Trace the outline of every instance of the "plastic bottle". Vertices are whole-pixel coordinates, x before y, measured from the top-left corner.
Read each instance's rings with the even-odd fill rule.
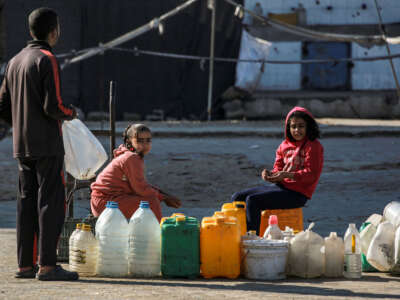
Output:
[[[385,221],[379,225],[368,250],[367,257],[368,262],[374,267],[380,271],[385,272],[390,270],[394,263],[394,249],[395,231],[395,227],[389,221]]]
[[[371,242],[376,232],[377,228],[378,227],[369,222],[365,222],[361,224],[360,228],[361,248],[361,252],[362,272],[377,272],[378,270],[376,269],[368,263],[366,256]]]
[[[269,225],[264,234],[264,239],[270,239],[279,240],[283,239],[283,235],[282,232],[278,226],[278,217],[275,215],[271,215],[269,218]]]
[[[294,231],[291,227],[287,226],[286,226],[284,231],[282,233],[284,238],[282,239],[289,242],[290,242],[290,241],[295,235],[294,236]]]
[[[361,260],[361,241],[359,233],[354,223],[350,223],[348,228],[345,234],[344,243],[345,252],[344,259],[344,270],[343,275],[347,278],[361,278],[362,273]]]
[[[139,208],[132,216],[129,222],[129,272],[130,276],[141,277],[150,277],[159,276],[161,271],[161,229],[157,219],[151,209],[147,201],[141,201]]]
[[[394,263],[392,268],[391,271],[392,274],[399,275],[400,273],[400,227],[398,227],[395,234],[394,251]]]
[[[69,256],[70,258],[72,253],[71,249],[72,249],[75,237],[79,231],[80,231],[82,227],[82,223],[77,223],[76,226],[76,228],[72,233],[69,239]]]
[[[344,252],[344,244],[342,238],[338,237],[336,232],[331,232],[329,236],[325,238],[325,274],[324,272],[325,277],[339,277],[343,276]]]
[[[306,278],[314,278],[323,275],[325,266],[325,255],[322,250],[324,246],[324,239],[319,235],[311,230],[315,223],[311,223],[306,231],[303,231],[295,235],[295,237],[290,241],[288,265],[287,269],[290,270],[290,275]]]
[[[108,201],[105,209],[99,217],[96,223],[96,237],[99,243],[97,266],[97,275],[115,277],[125,277],[128,273],[128,251],[129,229],[127,220],[118,207],[118,202]]]
[[[73,245],[71,249],[70,262],[70,270],[75,271],[84,276],[92,276],[96,275],[97,259],[98,249],[98,245],[97,241],[95,237],[91,231],[91,226],[87,224],[83,224],[81,230],[75,235]]]

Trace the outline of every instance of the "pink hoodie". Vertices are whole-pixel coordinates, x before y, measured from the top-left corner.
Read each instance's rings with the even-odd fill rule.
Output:
[[[295,172],[294,180],[286,178],[280,183],[285,187],[289,189],[300,193],[311,199],[319,180],[322,171],[323,163],[323,148],[317,139],[310,141],[307,137],[301,141],[290,141],[286,135],[286,126],[290,116],[296,111],[301,111],[313,118],[312,114],[302,107],[294,107],[288,114],[286,118],[285,131],[285,140],[281,143],[276,152],[276,158],[272,172],[283,171]]]
[[[144,173],[144,160],[136,153],[129,151],[124,145],[120,145],[117,149],[114,150],[114,158],[107,166],[97,177],[95,182],[91,184],[92,196],[97,197],[116,197],[127,194],[145,197],[152,197],[157,198],[161,201],[163,198],[161,193],[160,193],[149,184],[147,182]]]

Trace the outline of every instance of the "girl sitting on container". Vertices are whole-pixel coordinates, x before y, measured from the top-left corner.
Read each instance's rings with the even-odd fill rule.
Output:
[[[95,216],[99,216],[104,209],[107,201],[113,201],[118,202],[119,208],[128,220],[138,208],[141,200],[148,201],[153,212],[160,222],[162,216],[161,209],[161,200],[168,206],[176,208],[180,207],[181,203],[179,199],[165,193],[159,189],[151,185],[146,181],[144,173],[144,156],[150,152],[151,148],[152,137],[150,129],[142,124],[131,124],[125,130],[123,135],[124,143],[114,150],[114,158],[102,172],[97,176],[96,180],[91,186],[91,206],[92,212]]]
[[[294,107],[288,114],[286,118],[285,129],[285,140],[281,143],[276,152],[276,159],[272,170],[264,169],[261,175],[262,179],[273,184],[247,189],[236,193],[232,195],[232,201],[246,201],[246,207],[247,229],[259,232],[261,212],[268,209],[289,209],[303,207],[307,201],[311,198],[319,180],[323,165],[323,147],[317,139],[320,135],[319,128],[311,113],[301,107]]]

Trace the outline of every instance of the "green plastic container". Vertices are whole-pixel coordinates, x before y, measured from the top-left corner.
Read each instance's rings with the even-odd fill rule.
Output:
[[[198,276],[200,271],[199,251],[200,247],[199,244],[200,236],[199,223],[197,219],[192,217],[177,216],[165,219],[161,226],[161,272],[164,277],[179,277],[194,278]]]
[[[369,264],[364,253],[361,253],[362,273],[363,272],[378,272],[378,270],[374,268],[374,267]],[[368,222],[365,222],[364,224],[363,222],[360,228],[360,234],[364,228],[371,223]]]

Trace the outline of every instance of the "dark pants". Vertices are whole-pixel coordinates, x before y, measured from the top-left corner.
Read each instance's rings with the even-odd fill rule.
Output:
[[[36,233],[39,237],[38,241],[40,261],[40,265],[52,266],[56,265],[56,250],[59,237],[64,222],[65,212],[65,194],[63,176],[63,156],[57,157],[45,157],[33,159],[21,158],[18,159],[19,178],[19,190],[17,204],[17,240],[18,262],[19,268],[33,266],[33,253],[34,237]]]
[[[303,207],[308,199],[303,194],[287,189],[280,185],[273,184],[247,189],[236,193],[232,195],[232,201],[246,201],[247,230],[256,230],[257,234],[259,234],[259,230],[261,217],[261,211],[269,209],[287,209]]]

